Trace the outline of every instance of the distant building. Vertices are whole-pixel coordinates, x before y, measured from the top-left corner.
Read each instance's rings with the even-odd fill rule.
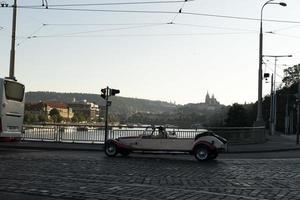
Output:
[[[87,102],[88,101],[84,101],[82,102],[76,102],[68,103],[68,106],[71,108],[75,115],[82,115],[87,119],[91,121],[96,121],[99,119],[99,115],[100,111],[99,106],[93,103]]]
[[[204,105],[205,105],[207,110],[209,110],[213,111],[219,108],[220,104],[214,96],[214,94],[212,94],[211,98],[208,92],[207,93],[205,98],[205,102]]]
[[[48,101],[50,102],[29,103],[26,103],[25,108],[25,113],[34,115],[38,117],[41,116],[45,117],[45,119],[50,119],[50,115],[49,114],[51,110],[55,108],[56,109],[58,110],[61,117],[65,119],[64,120],[68,121],[69,120],[73,117],[73,113],[72,110],[67,104],[59,102],[52,102]]]
[[[214,96],[214,94],[212,94],[211,98],[208,92],[207,93],[205,99],[205,104],[212,105],[220,105],[220,104]]]

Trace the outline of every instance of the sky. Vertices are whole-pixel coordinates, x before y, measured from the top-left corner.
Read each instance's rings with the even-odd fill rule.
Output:
[[[220,103],[227,105],[235,103],[248,103],[257,101],[259,30],[260,9],[266,1],[258,0],[197,0],[185,2],[174,0],[48,0],[48,10],[41,6],[43,0],[18,0],[17,30],[15,74],[16,78],[26,86],[26,91],[44,91],[89,93],[100,94],[100,90],[107,86],[121,90],[120,96],[166,101],[181,104],[204,102],[206,93],[213,94]],[[278,58],[276,81],[279,86],[283,76],[283,69],[300,63],[300,0],[285,0],[286,7],[270,4],[263,9],[263,20],[276,20],[282,22],[263,21],[264,36],[263,49],[263,55],[292,55],[292,58]],[[0,77],[6,77],[9,73],[9,63],[11,36],[12,8],[0,8]],[[274,58],[264,58],[263,72],[274,73]],[[270,81],[263,81],[263,95],[269,95],[271,86]],[[250,18],[249,20],[224,17],[214,17],[210,15]],[[5,0],[11,7],[13,0]],[[207,13],[211,16],[202,16]],[[107,5],[94,5],[101,3]],[[117,5],[113,3],[125,3]]]

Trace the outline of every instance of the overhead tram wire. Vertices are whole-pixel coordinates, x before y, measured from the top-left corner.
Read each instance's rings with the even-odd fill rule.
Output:
[[[300,37],[298,36],[286,34],[283,34],[274,32],[270,31],[272,32],[266,32],[267,34],[271,34],[277,36],[289,38],[296,39],[300,39]]]
[[[72,23],[57,24],[53,23],[54,24],[50,23],[44,23],[45,26],[123,26],[140,25],[158,25],[167,24],[166,23],[161,23],[163,22],[159,23],[97,23],[93,24],[77,23],[78,24]]]
[[[57,35],[35,35],[31,37],[32,39],[35,38],[56,38],[60,37],[65,38],[95,38],[114,37],[173,37],[196,36],[201,36],[206,35],[210,36],[227,35],[253,34],[254,33],[246,32],[229,32],[225,33],[194,33],[188,34],[190,33],[176,34],[124,34],[106,35],[69,35],[65,34]]]
[[[123,30],[128,29],[134,29],[150,27],[164,25],[166,25],[166,23],[162,23],[160,24],[144,25],[134,26],[118,28],[104,29],[95,30],[87,31],[76,32],[68,33],[59,34],[47,36],[45,37],[58,37],[67,36],[83,34],[93,33],[109,31]],[[37,38],[37,36],[32,36],[32,38]]]
[[[162,1],[145,1],[131,2],[107,3],[87,3],[69,4],[59,4],[49,5],[48,3],[48,7],[66,7],[89,6],[105,6],[122,5],[135,5],[152,4],[165,4],[180,3],[184,3],[192,1],[195,1],[193,0],[166,0]],[[36,8],[43,7],[40,5],[31,5],[27,6],[18,6],[18,8]]]
[[[268,66],[268,64],[275,65],[275,63],[267,59],[265,63],[266,64],[265,67],[268,68],[269,68],[269,70],[273,73],[274,73],[274,69],[272,69],[272,68]],[[282,64],[278,64],[275,66],[279,68],[283,71],[285,70],[280,66],[285,66]],[[283,79],[283,76],[279,74],[277,73],[279,72],[276,72],[276,76],[280,78],[281,79]]]
[[[23,43],[29,39],[33,38],[31,37],[33,36],[41,30],[45,25],[43,23],[40,27],[39,25],[39,28],[34,31],[28,36],[24,39],[22,40],[18,43],[17,42],[17,46],[19,46]]]
[[[146,37],[153,36],[186,36],[191,35],[189,36],[201,35],[205,35],[209,34],[216,35],[222,35],[243,34],[248,33],[246,34],[252,33],[256,33],[256,31],[245,29],[230,28],[213,26],[205,26],[188,24],[184,24],[182,25],[186,25],[199,28],[204,28],[217,29],[235,31],[244,31],[242,32],[232,32],[220,33],[216,32],[212,33],[201,33],[173,34],[123,34],[118,34],[121,36],[148,36]],[[112,31],[130,29],[144,28],[158,26],[164,25],[168,25],[171,23],[145,23],[147,24],[139,23],[133,23],[134,25],[137,24],[139,25],[135,26],[125,27],[119,28],[103,29],[87,31],[77,32],[59,34],[49,35],[44,37],[63,37],[67,36],[84,34],[101,32],[108,31]],[[73,25],[75,25],[73,24],[52,24],[53,25],[63,26]],[[96,35],[83,35],[83,37],[93,37]],[[103,24],[106,25],[117,25],[115,24]],[[172,24],[177,26],[177,23]],[[42,24],[45,25],[51,25],[51,24]],[[82,25],[80,24],[75,24],[76,25]],[[98,25],[102,25],[100,24],[95,24]],[[125,24],[120,24],[123,25]],[[183,24],[178,24],[181,25]],[[37,37],[36,35],[35,38]]]
[[[282,31],[290,29],[292,29],[300,27],[300,25],[292,25],[294,26],[290,26],[276,29],[270,32],[275,32]]]
[[[267,65],[266,64],[267,69],[268,67],[269,69],[273,74],[274,72],[274,70],[272,68]],[[283,76],[278,74],[277,72],[276,75],[276,76],[281,79],[283,79]],[[278,83],[278,82],[277,81],[277,83]]]
[[[50,7],[46,10],[63,11],[92,12],[102,12],[121,13],[132,13],[151,14],[176,14],[179,12],[169,11],[149,10],[121,10],[101,9],[85,9],[65,8],[52,8],[49,6]],[[185,12],[181,12],[181,14],[188,15],[198,16],[209,17],[221,18],[228,19],[244,20],[253,21],[260,21],[260,19],[258,18],[245,17],[233,16],[225,15],[211,14],[203,13]],[[300,21],[283,20],[267,19],[263,19],[263,21],[268,22],[281,23],[300,24]],[[32,7],[20,7],[18,8],[29,9],[43,9],[44,11],[44,8]]]
[[[164,25],[168,24],[169,25],[171,23],[166,23],[160,22],[162,23],[108,23],[90,24],[66,24],[58,24],[44,23],[45,26],[122,26],[141,25]],[[212,26],[196,24],[175,23],[174,23],[172,23],[172,25],[179,26],[184,26],[196,28],[201,28],[201,29],[205,28],[210,29],[226,30],[235,31],[241,31],[257,33],[257,30],[244,29],[238,28],[227,27],[217,26]]]
[[[185,0],[180,8],[173,18],[169,23],[169,24],[173,24],[175,21],[177,17],[182,11],[182,10],[184,7],[187,1],[188,0]]]
[[[257,30],[244,29],[236,28],[222,27],[216,26],[212,26],[202,25],[194,24],[178,23],[174,23],[174,25],[183,26],[198,28],[206,28],[213,29],[226,30],[241,31],[249,32],[253,32],[257,33]]]

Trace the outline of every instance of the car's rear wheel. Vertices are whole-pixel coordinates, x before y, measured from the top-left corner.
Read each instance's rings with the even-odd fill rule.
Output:
[[[199,161],[204,161],[209,159],[209,151],[207,147],[203,145],[196,147],[196,148],[194,152],[195,158]]]
[[[105,147],[104,151],[105,153],[108,157],[112,157],[116,156],[117,152],[118,153],[116,144],[113,142],[109,142],[107,144],[106,142],[104,149]]]

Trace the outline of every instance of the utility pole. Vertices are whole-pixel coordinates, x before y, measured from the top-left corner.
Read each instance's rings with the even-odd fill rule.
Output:
[[[299,144],[299,140],[300,128],[300,123],[299,125],[300,121],[300,68],[298,68],[298,92],[297,107],[297,133],[296,140],[296,144]]]
[[[270,135],[274,134],[273,133],[273,127],[274,129],[273,123],[273,119],[274,121],[273,116],[273,104],[274,106],[273,101],[273,73],[271,76],[271,85],[270,100],[270,118],[269,116],[270,120],[270,124],[269,127],[270,131]]]
[[[17,0],[14,0],[13,10],[12,27],[12,34],[11,43],[10,60],[9,77],[11,79],[16,80],[15,75],[14,77],[15,61],[15,47],[16,31],[16,26],[17,10]]]
[[[106,95],[105,99],[106,107],[105,105],[106,109],[104,110],[106,110],[105,115],[105,141],[107,141],[108,135],[108,106],[109,108],[108,103],[108,96],[109,88],[107,85],[105,92],[106,90]]]
[[[277,115],[277,103],[276,86],[276,79],[277,73],[276,75],[277,64],[278,58],[285,57],[292,57],[292,55],[263,55],[263,57],[271,57],[275,59],[274,70],[273,79],[271,82],[271,93],[272,97],[271,108],[270,110],[273,112],[271,112],[272,116],[270,116],[271,120],[270,128],[271,130],[271,135],[273,135],[276,133]]]
[[[286,97],[286,101],[285,116],[285,135],[287,135],[289,130],[289,95],[288,93]]]

